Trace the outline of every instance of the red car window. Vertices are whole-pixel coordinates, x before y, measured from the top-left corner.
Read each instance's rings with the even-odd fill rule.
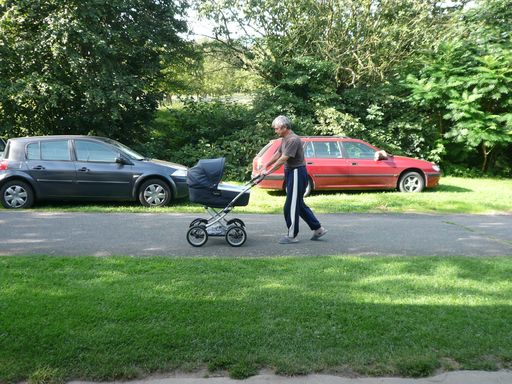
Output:
[[[312,142],[314,149],[314,156],[310,157],[323,158],[341,158],[341,152],[337,141],[318,141]]]
[[[343,142],[343,146],[347,154],[348,158],[365,159],[373,159],[375,153],[374,149],[362,143],[358,142]]]

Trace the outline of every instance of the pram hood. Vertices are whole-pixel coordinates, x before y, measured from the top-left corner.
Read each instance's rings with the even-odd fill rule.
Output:
[[[221,157],[222,158],[210,159],[202,159],[193,167],[188,170],[187,177],[187,183],[190,188],[216,189],[222,178],[224,170],[225,158]]]

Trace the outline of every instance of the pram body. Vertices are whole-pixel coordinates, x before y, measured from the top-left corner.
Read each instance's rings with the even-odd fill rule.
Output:
[[[250,189],[261,180],[257,177],[242,186],[238,186],[227,184],[221,182],[225,164],[225,158],[199,160],[196,165],[188,170],[187,181],[189,188],[189,200],[194,203],[202,204],[210,215],[208,219],[198,218],[190,223],[187,235],[187,241],[193,246],[198,247],[204,245],[207,241],[209,236],[224,236],[229,245],[237,247],[243,245],[247,237],[245,229],[245,223],[241,220],[236,218],[229,220],[224,219],[235,206],[247,206],[250,198]],[[219,212],[216,209],[223,208]]]

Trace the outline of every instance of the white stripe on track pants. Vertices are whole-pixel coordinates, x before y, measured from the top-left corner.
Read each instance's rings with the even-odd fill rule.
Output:
[[[320,229],[321,225],[310,208],[305,203],[303,197],[307,184],[307,173],[305,165],[294,169],[285,168],[286,200],[284,207],[284,213],[285,219],[288,229],[288,237],[296,237],[299,231],[299,216],[307,223],[311,230],[315,230]]]

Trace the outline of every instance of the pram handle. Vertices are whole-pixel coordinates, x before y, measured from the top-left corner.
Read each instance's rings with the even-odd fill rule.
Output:
[[[267,176],[263,174],[258,174],[250,180],[249,184],[257,185],[258,184]]]
[[[264,179],[266,175],[259,174],[242,186],[243,190],[225,207],[222,212],[228,212],[232,209],[234,204],[242,195],[260,182]]]

